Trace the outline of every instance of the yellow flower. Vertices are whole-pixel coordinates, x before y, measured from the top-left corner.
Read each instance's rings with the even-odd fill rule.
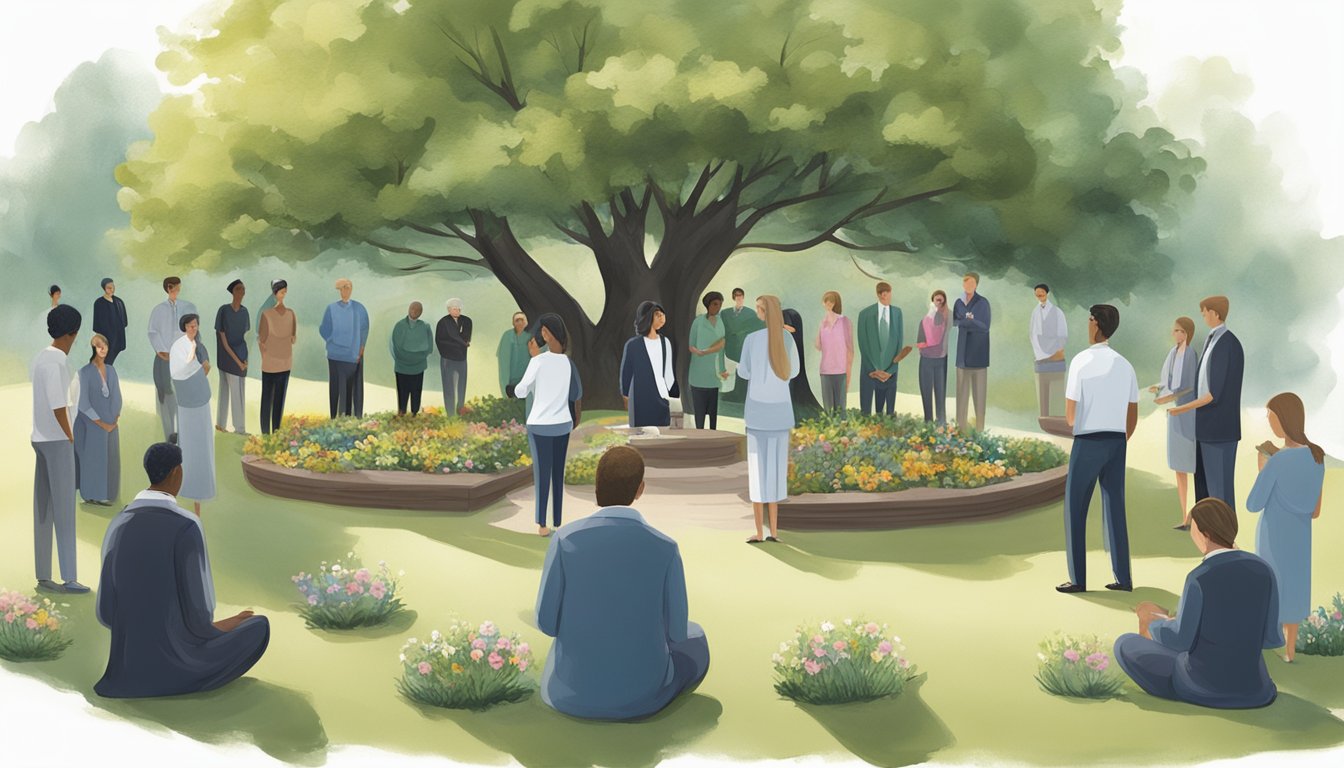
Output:
[[[458,663],[454,662],[451,666],[452,673],[458,674],[462,673],[465,669]]]
[[[43,625],[47,623],[49,616],[47,609],[39,609],[33,616],[34,621],[39,625]]]
[[[509,662],[512,665],[517,666],[519,662],[519,657],[515,655],[510,657]]]
[[[870,656],[873,662],[881,662],[884,656],[878,651],[873,651]]]

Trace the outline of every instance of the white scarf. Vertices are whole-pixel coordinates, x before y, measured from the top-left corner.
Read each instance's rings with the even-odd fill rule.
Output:
[[[1171,349],[1163,365],[1161,373],[1162,390],[1161,394],[1166,395],[1176,392],[1174,387],[1178,387],[1182,378],[1184,360],[1185,354],[1177,354],[1180,348],[1178,344]]]

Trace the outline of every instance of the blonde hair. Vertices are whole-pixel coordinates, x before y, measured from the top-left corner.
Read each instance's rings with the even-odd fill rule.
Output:
[[[353,283],[348,278],[339,278],[334,282],[334,287],[338,290],[343,286],[348,286],[353,288]]]
[[[97,345],[100,341],[104,347],[110,351],[110,345],[106,337],[99,333],[94,333],[90,339],[90,346],[92,350],[92,354],[90,360],[92,362],[97,359]]]
[[[833,302],[832,311],[837,314],[843,314],[842,309],[842,302],[840,294],[837,291],[829,290],[824,293],[822,298],[823,302]]]
[[[762,306],[764,310],[768,343],[768,354],[772,370],[778,378],[788,381],[790,377],[790,362],[785,345],[783,321],[780,299],[775,295],[759,295],[756,300],[757,304]]]

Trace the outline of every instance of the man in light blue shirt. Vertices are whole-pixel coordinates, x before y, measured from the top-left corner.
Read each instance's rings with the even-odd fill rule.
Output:
[[[326,343],[329,368],[329,403],[330,417],[334,418],[339,414],[363,417],[363,358],[370,327],[367,311],[361,303],[351,300],[353,285],[349,279],[341,278],[334,284],[341,298],[327,306],[318,331]]]
[[[561,712],[579,718],[602,720],[636,720],[651,716],[699,684],[709,669],[709,648],[702,627],[688,620],[688,603],[682,562],[676,542],[648,525],[631,506],[644,492],[644,462],[637,449],[617,445],[601,456],[596,472],[596,497],[601,508],[588,518],[562,526],[552,538],[546,555],[536,607],[537,626],[554,640],[543,671],[541,689],[543,702]]]
[[[180,299],[181,281],[178,276],[165,277],[162,284],[168,298],[152,310],[149,319],[148,336],[151,347],[156,355],[153,366],[153,379],[156,391],[156,405],[166,441],[177,444],[177,404],[169,368],[169,353],[175,341],[184,335],[180,327],[180,318],[190,314],[198,314],[193,303]]]

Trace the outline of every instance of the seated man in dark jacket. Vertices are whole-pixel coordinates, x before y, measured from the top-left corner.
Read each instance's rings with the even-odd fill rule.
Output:
[[[1255,708],[1273,703],[1277,692],[1264,663],[1262,649],[1282,647],[1284,639],[1279,622],[1278,595],[1272,568],[1258,556],[1234,548],[1238,526],[1235,511],[1219,498],[1205,498],[1191,510],[1190,536],[1205,558],[1188,576],[1176,615],[1148,601],[1137,606],[1141,634],[1125,634],[1118,639],[1114,649],[1117,662],[1138,685],[1151,695],[1213,708]]]
[[[246,673],[263,655],[269,640],[269,621],[248,611],[214,622],[215,597],[210,567],[199,519],[175,503],[183,478],[181,448],[165,442],[149,447],[143,462],[151,485],[114,518],[105,535],[101,579],[98,590],[97,617],[112,632],[110,656],[106,672],[93,689],[101,696],[113,698],[159,697],[206,691],[221,687]]]
[[[536,610],[539,629],[555,638],[543,671],[541,689],[542,701],[560,712],[579,718],[603,720],[635,720],[653,715],[698,684],[708,672],[709,650],[703,629],[688,620],[688,603],[682,562],[676,542],[647,524],[632,505],[643,492],[644,461],[636,449],[621,445],[605,451],[596,470],[596,502],[603,507],[589,517],[563,526],[551,539],[542,574]]]

